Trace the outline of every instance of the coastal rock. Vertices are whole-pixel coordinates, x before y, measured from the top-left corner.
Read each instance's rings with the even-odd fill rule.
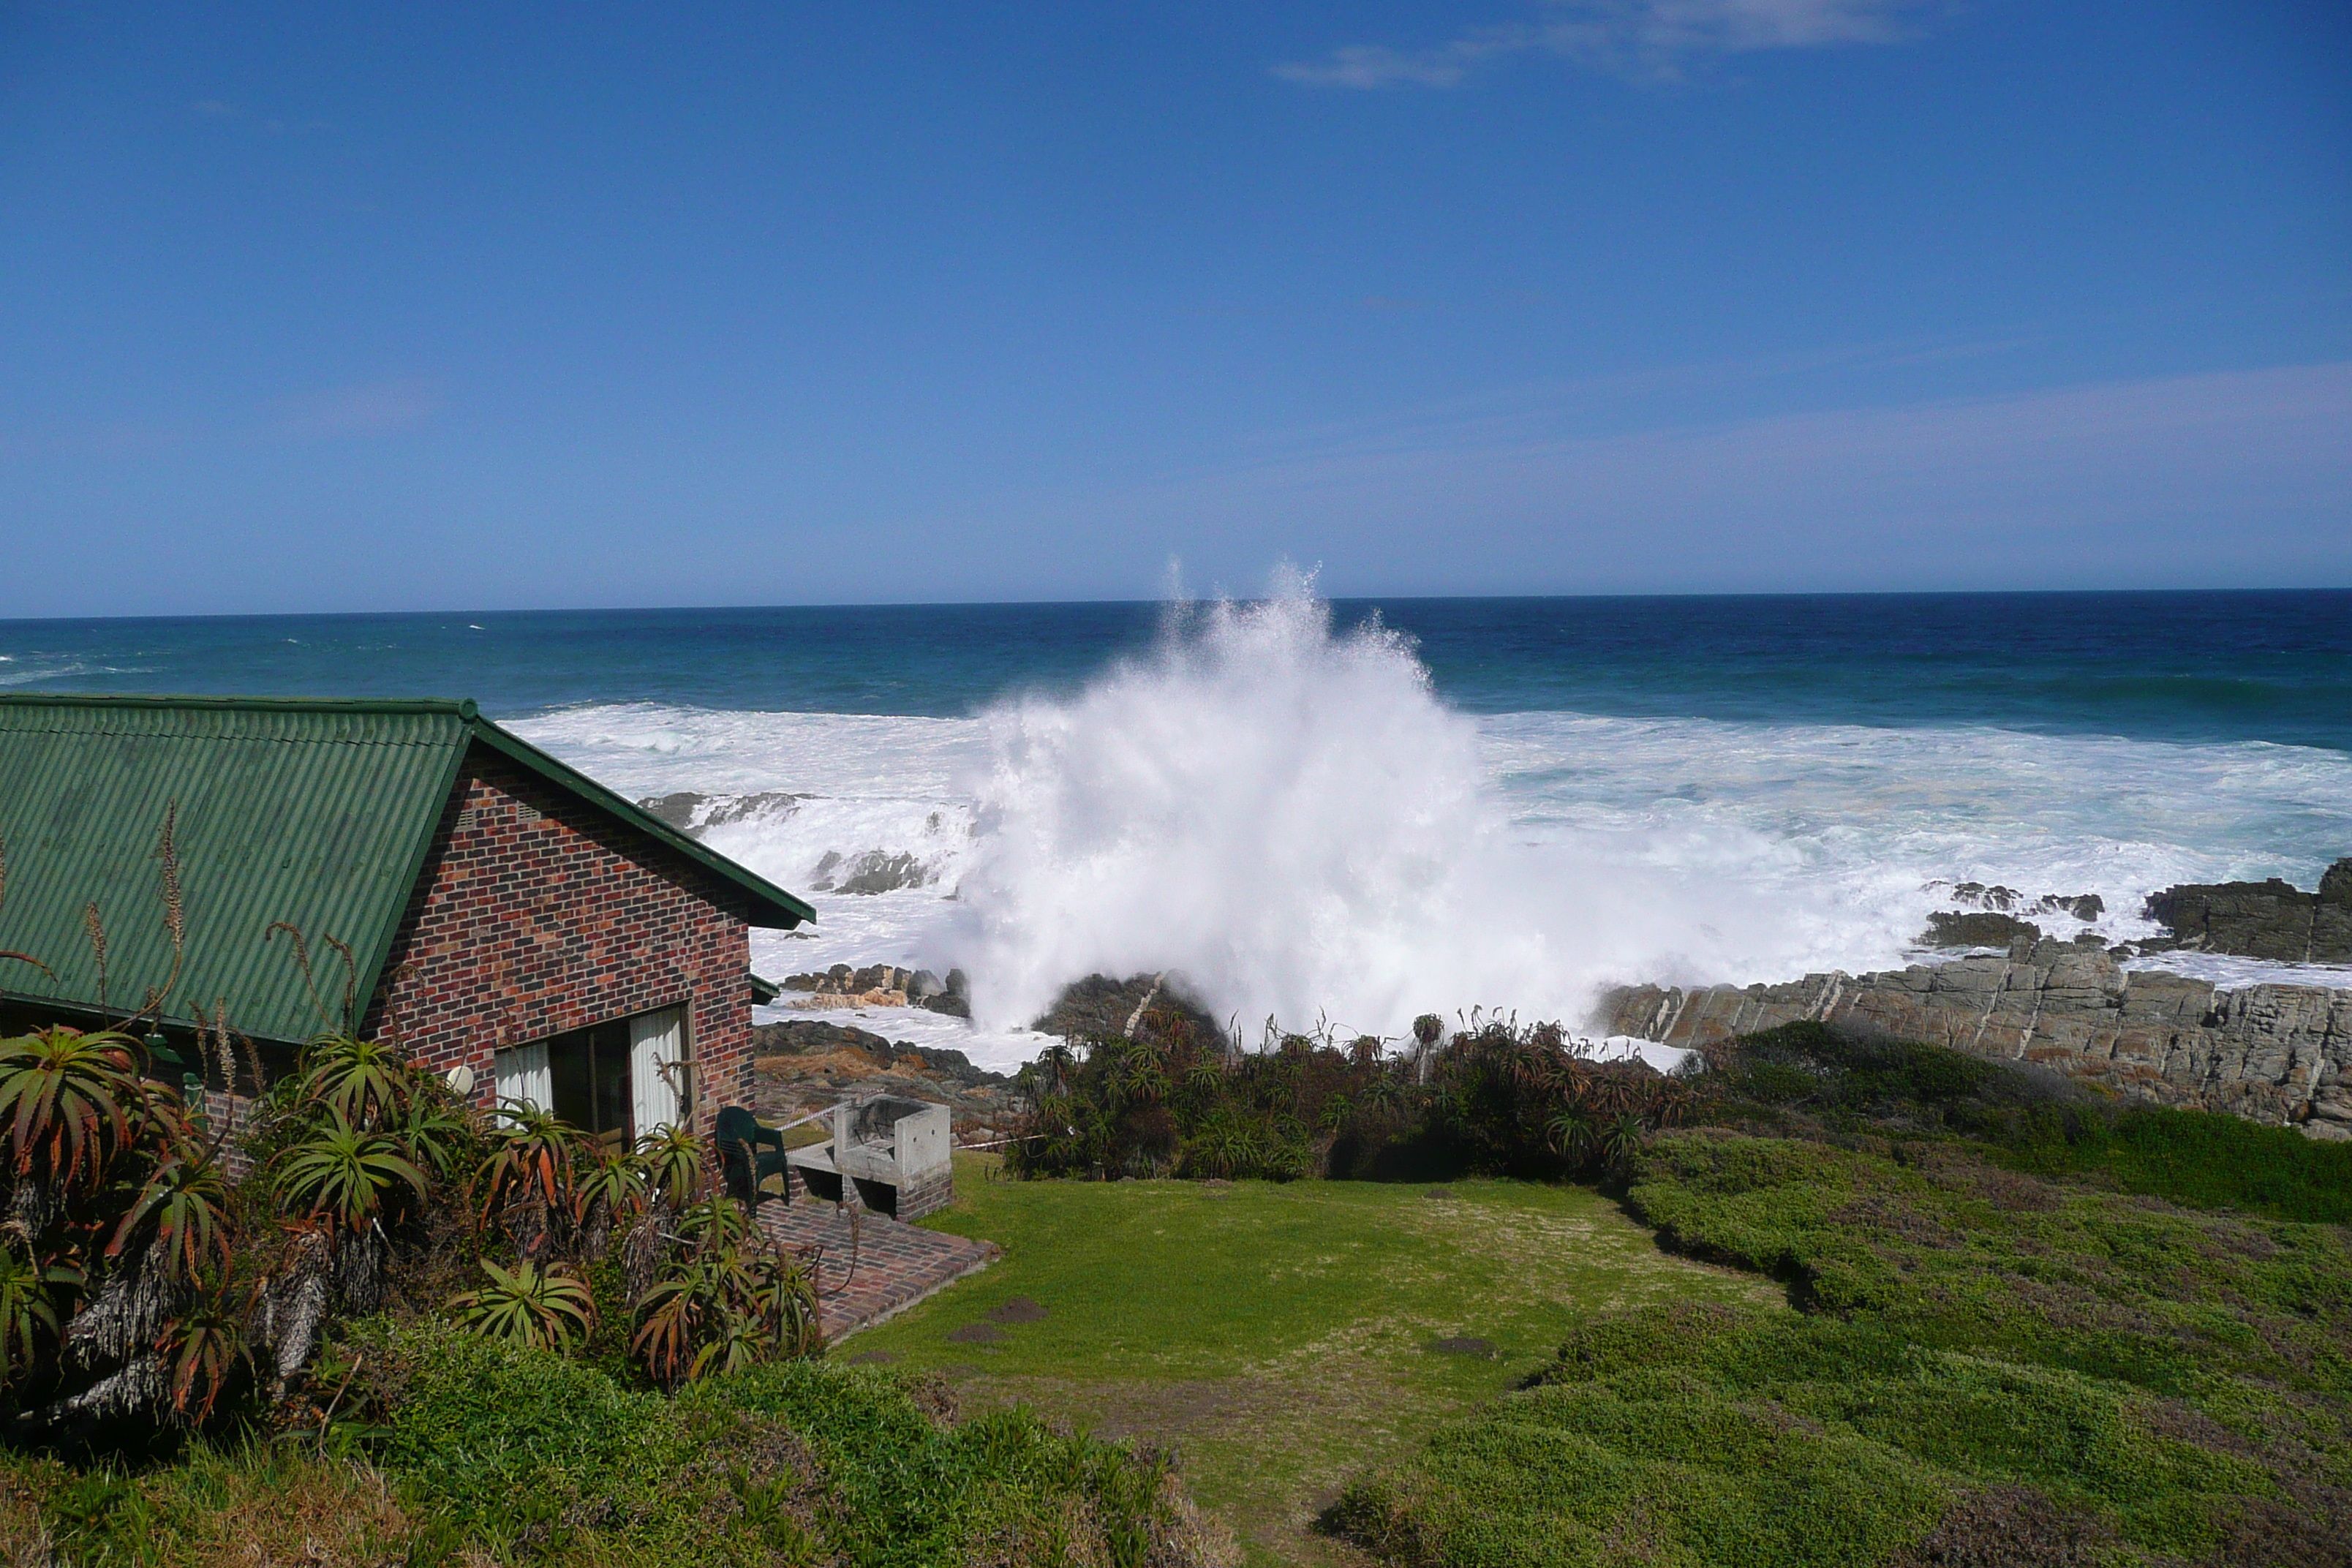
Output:
[[[845,963],[834,964],[828,970],[791,974],[780,984],[784,991],[806,994],[807,999],[792,1005],[805,1009],[919,1006],[950,1016],[970,1018],[969,983],[963,970],[951,968],[944,980],[927,969],[911,971],[891,964],[854,966]]]
[[[714,796],[687,790],[638,800],[639,807],[698,840],[710,828],[755,817],[781,818],[792,814],[804,796],[781,792],[764,792],[740,796]]]
[[[814,890],[867,896],[925,885],[929,879],[928,869],[910,853],[890,854],[877,848],[845,858],[836,851],[828,851],[819,859],[811,886]]]
[[[949,1105],[957,1143],[986,1142],[1011,1131],[1027,1105],[1009,1077],[975,1067],[962,1051],[893,1042],[872,1031],[814,1019],[756,1026],[752,1032],[755,1110],[771,1121],[786,1120],[825,1108],[849,1096],[871,1092],[892,1093]]]
[[[2179,885],[2149,896],[2143,913],[2168,927],[2179,947],[2289,962],[2352,963],[2352,857],[2338,859],[2323,877],[2316,892],[2305,892],[2279,878],[2263,881]]]
[[[2173,1106],[2226,1111],[2273,1123],[2310,1123],[2315,1136],[2351,1124],[2333,1108],[2352,1108],[2352,991],[2271,984],[2219,993],[2210,982],[2158,973],[2128,973],[2095,944],[2020,940],[2001,954],[1857,975],[1832,972],[1781,984],[1686,990],[1649,985],[1619,989],[1603,999],[1600,1022],[1605,1029],[1693,1048],[1798,1020],[1823,1021],[1952,1047],[1984,1057],[2032,1061],[2126,1096]]]
[[[1994,912],[1938,912],[1928,915],[1928,927],[1916,940],[1920,946],[1937,948],[2005,948],[2020,938],[2032,942],[2042,938],[2041,927],[2009,914]]]
[[[968,975],[960,968],[951,968],[942,982],[942,988],[935,994],[920,998],[916,1004],[937,1013],[969,1020],[971,1016]]]
[[[1173,978],[1164,974],[1137,974],[1121,981],[1097,973],[1065,987],[1053,1006],[1030,1026],[1035,1031],[1076,1039],[1128,1037],[1143,1029],[1150,1015],[1181,1021],[1201,1041],[1222,1039],[1224,1030]]]

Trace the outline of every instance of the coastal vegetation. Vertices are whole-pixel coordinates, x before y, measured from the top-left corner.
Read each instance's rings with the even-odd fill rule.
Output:
[[[2125,1105],[2038,1068],[1801,1024],[1716,1047],[1697,1078],[1665,1079],[1637,1067],[1566,1068],[1556,1034],[1481,1026],[1391,1061],[1308,1039],[1227,1064],[1213,1094],[1198,1055],[1163,1088],[1171,1050],[1110,1040],[1038,1065],[1066,1131],[1005,1160],[1005,1173],[1097,1179],[987,1182],[941,1226],[1003,1242],[1005,1263],[854,1343],[950,1377],[969,1397],[1012,1401],[1182,1446],[1202,1500],[1236,1523],[1256,1559],[1313,1563],[1350,1547],[1398,1563],[2344,1563],[2352,1528],[2352,1173],[2346,1148],[2223,1116]],[[1645,1124],[1622,1153],[1552,1133],[1607,1074],[1627,1079]],[[1220,1119],[1254,1118],[1289,1150],[1239,1183],[1205,1174]],[[1361,1167],[1336,1158],[1365,1103],[1379,1103],[1387,1131],[1359,1145],[1413,1184],[1299,1179]]]
[[[1265,1050],[1242,1053],[1177,1010],[1151,1009],[1131,1037],[1050,1047],[1023,1075],[1034,1109],[1008,1145],[1007,1168],[1020,1176],[1432,1179],[1475,1173],[1553,1180],[1620,1169],[1648,1133],[1680,1121],[1695,1102],[1694,1080],[1629,1062],[1597,1063],[1581,1055],[1560,1026],[1477,1019],[1448,1038],[1434,1015],[1416,1020],[1414,1047],[1397,1055],[1369,1036],[1342,1046],[1327,1037],[1271,1033]]]
[[[2352,1521],[2352,1249],[2340,1227],[2186,1210],[2154,1200],[2047,1183],[1935,1144],[1843,1148],[1820,1142],[1696,1130],[1660,1138],[1638,1161],[1626,1202],[1668,1247],[1784,1280],[1799,1312],[1766,1315],[1685,1303],[1601,1316],[1570,1335],[1521,1389],[1438,1431],[1419,1455],[1356,1481],[1328,1515],[1328,1525],[1401,1563],[1597,1563],[1635,1550],[1654,1563],[2342,1563]]]
[[[822,1349],[808,1275],[716,1187],[701,1142],[674,1129],[615,1152],[525,1106],[482,1117],[384,1044],[327,1036],[265,1098],[234,1145],[156,1076],[139,1038],[58,1028],[0,1044],[5,1155],[6,1371],[0,1404],[11,1443],[0,1468],[0,1550],[24,1563],[464,1562],[527,1561],[906,1564],[964,1561],[1213,1563],[1227,1555],[1222,1536],[1193,1515],[1169,1456],[1088,1440],[1016,1412],[960,1421],[941,1389],[810,1359]]]
[[[1239,1179],[1011,1180],[994,1154],[961,1156],[959,1204],[923,1223],[1000,1244],[1005,1255],[985,1271],[833,1348],[829,1360],[875,1359],[892,1369],[946,1380],[970,1408],[1025,1406],[1054,1421],[1177,1450],[1193,1499],[1233,1528],[1253,1563],[1360,1562],[1314,1528],[1317,1514],[1370,1462],[1405,1459],[1437,1426],[1507,1390],[1588,1316],[1618,1308],[1690,1301],[1785,1314],[1782,1288],[1759,1275],[1668,1255],[1616,1203],[1589,1185],[1469,1176],[1437,1184]]]

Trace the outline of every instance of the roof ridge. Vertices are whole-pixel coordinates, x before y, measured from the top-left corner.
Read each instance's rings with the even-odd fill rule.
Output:
[[[405,699],[250,696],[202,694],[115,694],[27,692],[0,692],[0,705],[15,707],[64,707],[157,709],[179,708],[266,711],[329,711],[399,714],[446,713],[469,721],[478,717],[478,706],[473,699]]]

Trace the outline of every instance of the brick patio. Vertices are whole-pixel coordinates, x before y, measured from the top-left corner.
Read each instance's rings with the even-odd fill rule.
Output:
[[[812,1200],[796,1184],[791,1205],[770,1201],[758,1206],[761,1226],[783,1245],[799,1252],[817,1248],[815,1272],[823,1327],[828,1344],[891,1316],[960,1279],[987,1266],[1002,1254],[995,1245],[908,1226],[854,1205],[839,1205]]]

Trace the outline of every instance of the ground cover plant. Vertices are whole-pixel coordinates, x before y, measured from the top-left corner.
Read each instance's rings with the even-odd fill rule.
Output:
[[[2352,1143],[2316,1142],[2290,1128],[2266,1126],[2232,1116],[2119,1101],[2030,1065],[1986,1060],[1952,1050],[1800,1023],[1746,1037],[1715,1050],[1693,1116],[1715,1123],[1811,1137],[1865,1134],[1906,1141],[1955,1136],[1984,1146],[1989,1158],[2016,1169],[2089,1182],[2197,1207],[2234,1209],[2280,1218],[2338,1224],[2352,1222]]]
[[[78,1470],[53,1458],[20,1457],[0,1467],[0,1549],[12,1561],[180,1565],[294,1561],[332,1563],[535,1562],[553,1563],[837,1564],[866,1568],[1066,1563],[1175,1568],[1228,1562],[1230,1544],[1192,1510],[1167,1456],[1060,1433],[1028,1413],[992,1413],[959,1422],[943,1393],[878,1372],[803,1359],[712,1376],[675,1397],[623,1386],[581,1361],[426,1322],[400,1329],[380,1320],[363,1326],[349,1348],[368,1360],[345,1426],[324,1447],[362,1441],[373,1463],[332,1458],[312,1444],[198,1445],[173,1466]]]
[[[1042,1182],[1005,1179],[988,1155],[960,1157],[958,1205],[923,1223],[1001,1244],[1005,1256],[985,1271],[835,1348],[835,1359],[887,1355],[892,1369],[943,1376],[971,1408],[1023,1403],[1053,1418],[1178,1449],[1194,1499],[1234,1528],[1255,1563],[1360,1562],[1349,1548],[1313,1533],[1314,1516],[1368,1459],[1408,1455],[1435,1425],[1507,1388],[1591,1313],[1648,1302],[1701,1300],[1782,1311],[1783,1290],[1769,1279],[1668,1256],[1613,1202],[1587,1187],[1471,1176],[1443,1184],[1156,1180]]]
[[[1803,1312],[1773,1316],[1682,1306],[1611,1315],[1571,1333],[1529,1386],[1440,1430],[1418,1456],[1358,1481],[1331,1512],[1328,1523],[1391,1560],[1414,1563],[2343,1563],[2352,1539],[2352,1248],[2342,1227],[2207,1212],[2018,1174],[1960,1143],[1885,1143],[1874,1151],[1702,1129],[1662,1137],[1638,1159],[1627,1202],[1669,1245],[1785,1280]]]
[[[2352,1151],[2230,1118],[2124,1104],[2036,1068],[1802,1024],[1717,1047],[1693,1080],[1620,1068],[1630,1113],[1619,1137],[1559,1032],[1488,1026],[1419,1040],[1402,1057],[1294,1038],[1238,1059],[1162,1040],[1095,1042],[1039,1064],[1040,1135],[1011,1154],[1024,1176],[1206,1175],[1236,1146],[1273,1178],[1471,1170],[1595,1179],[1671,1247],[1772,1280],[1800,1313],[1694,1298],[1601,1313],[1515,1367],[1534,1384],[1453,1420],[1425,1401],[1409,1420],[1439,1421],[1427,1447],[1360,1468],[1324,1524],[1352,1545],[1410,1563],[2338,1563],[2351,1540],[2352,1271],[2341,1222],[2352,1213]],[[1138,1393],[1151,1375],[1061,1337],[1072,1375],[1000,1372],[1013,1347],[984,1343],[966,1380],[1177,1430],[1176,1400]],[[1258,1486],[1297,1443],[1268,1433],[1270,1410],[1230,1398],[1223,1412],[1258,1430],[1206,1461]],[[1249,1338],[1265,1301],[1189,1303],[1192,1335]],[[1465,1258],[1435,1263],[1470,1302],[1496,1289]],[[1299,1235],[1299,1255],[1328,1262],[1332,1248]],[[1313,1549],[1262,1530],[1291,1559]],[[926,1365],[956,1352],[917,1342]],[[1107,1326],[1134,1307],[1103,1303]]]

